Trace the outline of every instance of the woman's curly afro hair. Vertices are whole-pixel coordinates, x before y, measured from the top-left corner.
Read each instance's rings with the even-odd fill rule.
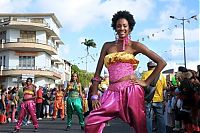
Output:
[[[132,13],[131,15],[128,11],[124,10],[126,11],[119,11],[115,14],[113,15],[111,27],[116,31],[116,24],[119,19],[124,18],[128,21],[129,26],[130,30],[130,33],[132,31],[135,24],[136,23],[134,19]]]

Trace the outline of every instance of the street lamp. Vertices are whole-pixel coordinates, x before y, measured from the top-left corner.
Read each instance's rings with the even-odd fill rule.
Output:
[[[191,19],[192,18],[196,18],[197,16],[198,15],[193,15],[195,16],[192,16],[188,18],[183,18],[185,17],[181,18],[177,18],[174,16],[170,16],[170,18],[178,20],[181,20],[182,21],[183,29],[183,39],[180,40],[183,40],[184,50],[184,65],[186,69],[186,56],[185,43],[185,34],[184,27],[185,29],[184,25],[185,21]]]

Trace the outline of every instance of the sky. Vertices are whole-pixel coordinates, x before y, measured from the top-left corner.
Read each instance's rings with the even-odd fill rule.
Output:
[[[187,68],[197,70],[197,67],[200,63],[199,28],[200,24],[199,17],[199,0],[0,0],[0,13],[54,13],[60,22],[62,26],[60,33],[61,40],[65,43],[59,47],[59,56],[73,64],[77,65],[81,69],[90,72],[95,72],[96,67],[102,45],[108,41],[113,41],[115,38],[115,33],[111,26],[111,21],[113,14],[120,10],[126,10],[133,14],[136,24],[131,34],[131,39],[142,43],[162,57],[168,63],[164,70],[174,68],[176,72],[178,66],[184,66],[184,52],[183,34],[183,27],[181,20],[171,19],[170,16],[174,16],[179,19],[186,18],[190,18],[189,21],[185,20],[184,22],[186,59]],[[140,62],[136,71],[141,72],[147,69],[146,64],[149,60],[146,56],[139,54],[136,57]],[[86,63],[86,46],[80,43],[86,39],[93,39],[97,45],[96,48],[89,48],[89,56],[87,56],[88,63]],[[196,15],[198,16],[194,19],[189,17]],[[107,71],[107,70],[104,66],[102,72]]]

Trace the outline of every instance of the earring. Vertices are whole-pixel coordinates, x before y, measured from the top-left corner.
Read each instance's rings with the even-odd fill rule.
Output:
[[[128,38],[129,36],[129,40],[131,40],[131,34],[129,34]]]
[[[118,38],[119,38],[117,33],[115,33],[115,42],[118,43]]]

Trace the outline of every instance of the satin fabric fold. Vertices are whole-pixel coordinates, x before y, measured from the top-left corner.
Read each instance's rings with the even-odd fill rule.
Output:
[[[20,129],[20,128],[22,124],[22,122],[27,113],[31,115],[31,117],[33,124],[34,128],[38,128],[38,123],[36,115],[35,104],[36,103],[32,100],[28,100],[30,101],[25,101],[21,103],[21,109],[19,115],[18,120],[15,127],[16,129]]]
[[[90,114],[86,120],[86,127],[85,132],[88,133],[100,133],[102,132],[106,122],[112,119],[117,117],[121,118],[124,122],[128,123],[130,126],[134,128],[137,133],[146,133],[146,123],[144,101],[144,93],[143,89],[139,85],[135,85],[133,84],[129,81],[124,81],[122,82],[121,82],[110,85],[109,89],[105,92],[100,100],[101,104],[101,107],[96,110],[93,110]],[[121,89],[124,88],[126,89]]]

